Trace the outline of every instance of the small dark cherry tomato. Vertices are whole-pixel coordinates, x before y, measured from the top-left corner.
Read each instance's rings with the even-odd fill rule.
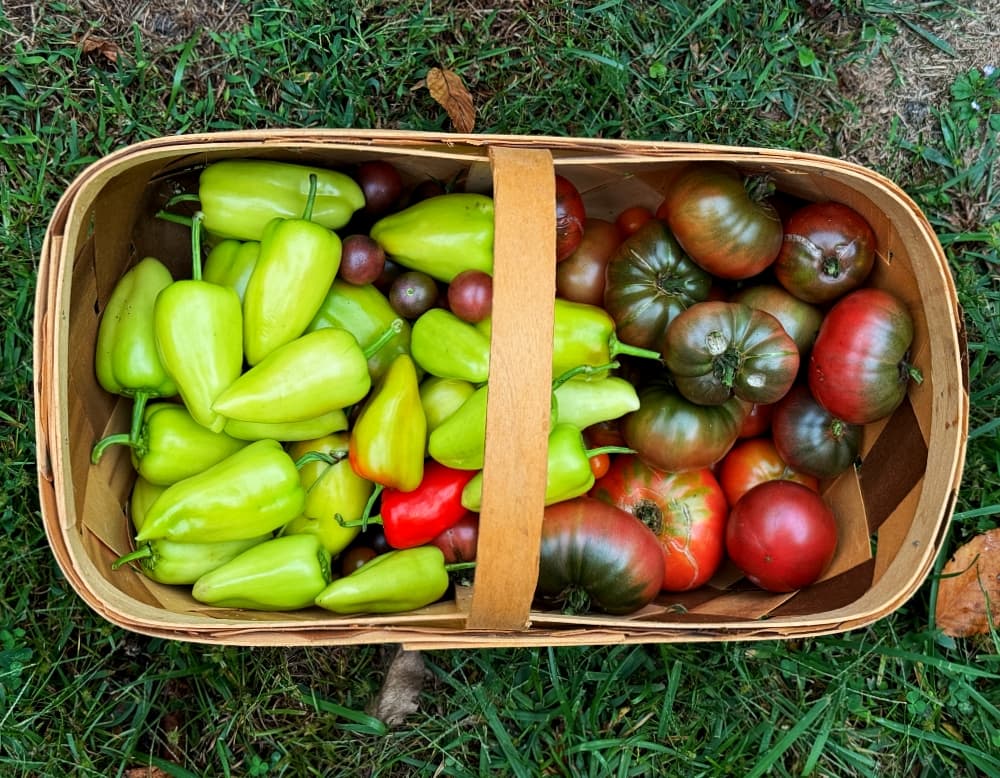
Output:
[[[361,163],[356,170],[355,178],[361,188],[366,200],[365,210],[368,214],[373,216],[385,213],[398,201],[403,190],[403,180],[398,170],[391,164],[382,160],[372,160]]]
[[[376,556],[375,550],[370,547],[364,546],[352,546],[344,551],[341,557],[341,576],[345,577],[349,575]]]
[[[389,293],[389,301],[393,309],[402,317],[409,319],[415,319],[438,303],[439,289],[435,280],[426,273],[411,270],[403,273],[393,281]]]
[[[384,269],[386,258],[385,253],[381,246],[367,235],[356,234],[345,237],[342,244],[342,254],[338,273],[340,278],[351,284],[358,285],[373,283],[380,277]]]
[[[447,292],[447,298],[448,308],[459,318],[470,323],[477,323],[490,316],[492,309],[492,276],[480,270],[470,269],[457,274],[448,285]]]

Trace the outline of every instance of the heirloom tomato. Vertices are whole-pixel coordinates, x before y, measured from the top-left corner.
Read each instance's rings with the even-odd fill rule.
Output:
[[[800,359],[798,347],[776,318],[768,313],[740,303],[709,301],[695,304],[676,316],[667,329],[662,348],[664,360],[681,394],[693,402],[708,405],[720,404],[734,395],[751,403],[771,403],[783,396],[793,384],[799,369]]]
[[[620,237],[616,226],[606,220],[596,219],[586,219],[581,243],[566,259],[558,263],[556,270],[556,291],[559,296],[567,300],[599,306],[603,304],[605,284],[605,273],[608,262],[619,245]]]
[[[665,471],[676,472],[710,467],[722,459],[735,442],[749,405],[735,396],[715,406],[698,405],[686,399],[665,381],[656,380],[639,387],[640,408],[622,419],[621,428],[625,443],[649,466]]]
[[[628,513],[611,505],[589,497],[578,497],[546,507],[542,523],[539,566],[536,595],[543,603],[564,608],[569,612],[584,613],[592,607],[611,614],[628,614],[648,604],[660,591],[664,573],[663,555],[659,541],[652,531]]]
[[[772,592],[790,592],[813,583],[822,575],[832,561],[838,541],[837,523],[833,513],[820,496],[803,485],[788,481],[777,480],[763,483],[750,490],[732,507],[726,529],[726,548],[731,561],[757,586]]]
[[[816,337],[824,314],[816,307],[799,299],[778,285],[761,284],[743,288],[731,298],[733,302],[743,303],[753,308],[767,312],[774,316],[797,345],[801,357],[806,357]]]
[[[913,322],[905,304],[892,294],[878,288],[863,288],[850,293],[838,300],[825,316],[811,354],[808,375],[809,387],[814,398],[834,416],[852,424],[864,425],[890,415],[904,400],[910,378],[921,381],[921,373],[907,361],[913,337]]]
[[[775,446],[782,459],[796,469],[820,478],[832,478],[849,469],[857,457],[861,441],[862,427],[840,420],[824,408],[814,399],[807,386],[797,385],[775,405],[772,420],[772,435]]]
[[[769,431],[771,424],[774,404],[766,404],[754,403],[751,406],[740,428],[738,438],[751,438],[763,435]]]
[[[657,219],[650,219],[636,232],[621,243],[607,265],[604,307],[615,321],[617,337],[625,343],[646,348],[660,349],[666,329],[673,319],[692,304],[707,299],[712,283],[710,275],[691,261],[681,249],[663,222]]]
[[[726,498],[731,505],[735,504],[743,495],[756,485],[772,480],[786,480],[800,483],[814,491],[818,491],[818,482],[816,477],[799,471],[789,465],[783,460],[771,439],[764,437],[739,441],[723,459],[718,468],[718,479]]]
[[[443,552],[446,564],[470,562],[475,561],[477,552],[479,528],[479,518],[477,514],[470,512],[453,525],[428,542],[436,546]]]
[[[706,468],[678,473],[669,473],[651,468],[634,455],[622,455],[615,458],[607,474],[598,481],[590,492],[591,496],[627,511],[649,527],[659,539],[663,551],[665,567],[662,588],[666,591],[686,591],[705,585],[716,571],[724,555],[724,539],[728,505],[721,487],[712,472]]]
[[[835,202],[819,202],[806,205],[794,212],[786,222],[782,246],[774,265],[774,273],[780,284],[798,298],[807,302],[820,304],[829,302],[862,285],[867,278],[874,264],[876,237],[869,223],[851,207]]]
[[[586,216],[585,206],[579,191],[572,182],[560,175],[556,175],[555,180],[556,204],[556,261],[560,262],[569,257],[582,241]]]
[[[782,245],[783,229],[779,214],[766,199],[750,192],[760,180],[756,178],[745,179],[738,169],[726,163],[694,163],[677,176],[655,216],[665,219],[680,245],[695,262],[717,277],[733,280],[748,278],[762,272],[775,260]]]
[[[616,218],[615,223],[623,239],[634,233],[648,221],[653,217],[653,213],[647,208],[643,206],[632,206],[620,212]]]

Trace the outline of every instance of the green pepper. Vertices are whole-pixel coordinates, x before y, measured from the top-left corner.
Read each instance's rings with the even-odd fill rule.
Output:
[[[244,352],[249,365],[256,365],[277,348],[290,342],[303,333],[319,310],[339,268],[342,248],[340,239],[334,232],[310,220],[316,193],[316,175],[311,173],[309,196],[301,218],[274,219],[265,227],[261,240],[258,260],[247,285],[243,304],[244,326]]]
[[[415,490],[422,480],[427,441],[426,421],[420,399],[416,369],[412,359],[404,354],[397,357],[363,406],[351,431],[349,453],[351,467],[361,476],[376,483],[404,491]]]
[[[417,364],[430,374],[439,377],[460,379],[476,384],[484,383],[488,379],[490,352],[490,340],[472,325],[462,320],[453,313],[442,308],[431,308],[420,316],[413,324],[411,340],[411,353]]]
[[[95,369],[99,384],[108,392],[133,398],[134,402],[130,439],[137,441],[146,403],[149,398],[168,397],[177,394],[177,387],[160,358],[156,345],[153,314],[155,301],[159,293],[174,282],[170,272],[158,259],[147,257],[125,273],[116,285],[102,314],[96,342]]]
[[[593,486],[595,479],[590,463],[590,457],[605,453],[635,453],[629,448],[609,446],[588,450],[580,429],[574,425],[561,423],[554,426],[548,438],[547,479],[544,505],[550,505],[584,494]],[[478,512],[481,507],[482,477],[481,471],[468,483],[463,491],[462,504],[467,510]]]
[[[135,537],[137,541],[165,538],[179,542],[211,542],[252,538],[274,531],[301,513],[305,504],[305,492],[301,485],[295,463],[275,440],[261,440],[250,444],[209,469],[169,486],[151,506],[143,526]]]
[[[242,312],[239,297],[234,290],[204,281],[201,272],[200,228],[202,216],[199,212],[191,221],[193,278],[175,282],[161,291],[154,305],[154,329],[158,351],[164,365],[176,384],[184,403],[196,421],[214,432],[222,431],[226,419],[211,408],[217,396],[240,375],[243,363],[242,332]]]
[[[197,601],[218,607],[240,608],[270,611],[289,611],[309,607],[331,581],[331,557],[315,535],[301,534],[281,537],[265,541],[245,551],[230,561],[197,579],[192,590],[192,595]]]
[[[301,421],[280,423],[252,422],[235,419],[227,419],[224,429],[225,433],[234,438],[247,441],[269,439],[288,442],[293,441],[310,440],[328,435],[349,428],[346,413],[341,409],[337,409],[316,417]]]
[[[146,577],[158,582],[173,585],[188,585],[194,583],[199,577],[234,558],[243,551],[269,538],[268,534],[257,538],[213,543],[179,543],[163,539],[139,542],[135,551],[121,556],[111,566],[115,570],[123,565],[138,562],[140,570]],[[136,529],[142,526],[149,507],[167,487],[152,484],[139,476],[134,484],[129,506],[130,516]]]
[[[132,442],[126,434],[107,436],[94,447],[91,460],[96,465],[108,446],[121,444],[130,446],[132,465],[143,478],[155,484],[168,485],[203,471],[244,447],[246,443],[231,437],[223,432],[213,432],[197,422],[181,404],[162,402],[147,406],[137,442]]]
[[[262,160],[224,160],[209,164],[200,174],[198,194],[201,209],[205,214],[205,228],[220,237],[257,241],[261,240],[265,226],[274,218],[290,219],[299,217],[304,211],[310,190],[310,173],[317,178],[315,201],[311,218],[316,223],[332,230],[345,226],[353,214],[366,204],[362,190],[352,178],[339,172],[285,162]]]
[[[609,376],[591,381],[577,379],[564,382],[554,390],[558,422],[569,423],[581,429],[603,421],[616,419],[638,409],[640,404],[636,390],[630,382],[620,377]]]
[[[463,404],[430,433],[427,445],[428,453],[435,461],[452,468],[462,470],[477,470],[483,468],[485,444],[486,412],[488,385],[483,385],[474,391]]]
[[[343,432],[318,439],[299,442],[289,447],[289,453],[298,463],[300,481],[306,492],[306,502],[303,514],[282,527],[282,534],[310,533],[317,535],[325,548],[333,555],[339,554],[361,532],[361,527],[346,527],[337,518],[352,522],[362,517],[374,489],[374,484],[356,473],[351,467],[347,457],[350,436]],[[323,456],[308,458],[310,453],[318,453]]]
[[[442,378],[434,376],[429,376],[420,383],[420,396],[427,423],[428,435],[461,407],[476,390],[475,386],[469,382],[458,379]]]
[[[357,339],[362,349],[367,349],[374,344],[398,317],[386,297],[373,284],[353,285],[338,278],[334,280],[319,310],[306,330],[311,331],[329,327],[344,329],[352,333]],[[380,379],[397,355],[410,352],[411,328],[410,323],[400,319],[399,331],[384,345],[370,354],[368,361],[369,372],[373,381]]]
[[[443,554],[436,546],[429,545],[387,552],[373,558],[348,576],[335,580],[316,596],[314,604],[339,614],[388,613],[410,611],[429,605],[442,597],[448,589],[449,577]]]
[[[422,200],[407,208],[382,218],[373,225],[369,234],[395,261],[411,269],[421,271],[441,281],[449,282],[462,271],[474,269],[493,274],[494,204],[492,199],[484,195],[471,193],[450,193]]]
[[[214,246],[206,258],[202,272],[203,280],[233,289],[243,302],[248,283],[256,265],[260,251],[260,243],[256,241],[243,242],[232,239],[225,239]]]

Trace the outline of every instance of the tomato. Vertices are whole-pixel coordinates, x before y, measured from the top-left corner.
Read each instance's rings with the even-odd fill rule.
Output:
[[[820,309],[801,300],[779,286],[770,284],[761,284],[744,288],[733,295],[732,300],[769,313],[777,319],[796,344],[802,358],[807,355],[814,342],[824,315]]]
[[[819,485],[816,477],[799,471],[789,465],[783,460],[771,439],[763,437],[745,440],[737,443],[723,459],[718,469],[719,481],[729,504],[735,504],[745,493],[758,484],[773,480],[786,480],[800,483],[814,491],[818,491]]]
[[[640,408],[622,418],[621,428],[626,444],[650,467],[666,471],[677,472],[710,467],[722,459],[736,441],[739,429],[750,406],[735,396],[720,405],[710,406],[694,404],[662,381],[652,381],[638,389]]]
[[[616,322],[616,335],[622,341],[639,347],[659,349],[667,327],[680,313],[693,304],[706,299],[712,284],[712,278],[686,256],[662,221],[652,218],[634,234],[623,241],[607,265],[604,307]]]
[[[478,514],[470,512],[456,523],[431,540],[430,544],[438,547],[444,555],[446,564],[450,564],[475,561],[477,549],[479,525]]]
[[[710,470],[705,468],[681,473],[668,473],[651,468],[634,455],[616,456],[608,473],[595,484],[589,495],[631,513],[649,527],[659,539],[663,551],[665,567],[662,589],[666,591],[687,591],[706,584],[717,569],[724,555],[724,537],[729,505],[718,482]]]
[[[726,550],[733,563],[757,586],[772,592],[790,592],[815,582],[828,567],[835,553],[838,537],[837,523],[833,513],[819,495],[798,483],[778,480],[763,483],[750,490],[732,507],[726,529]]]
[[[680,392],[691,401],[702,404],[720,404],[734,395],[751,403],[771,403],[783,396],[793,384],[799,369],[800,359],[798,348],[777,319],[768,313],[739,303],[709,301],[697,303],[678,315],[668,327],[662,348],[664,360]]]
[[[391,284],[388,297],[391,307],[399,316],[409,319],[415,319],[437,304],[440,292],[437,282],[427,274],[420,271],[411,270],[401,273]]]
[[[861,441],[862,427],[848,423],[835,417],[815,400],[806,386],[800,385],[795,387],[775,405],[772,421],[772,432],[774,443],[781,458],[799,471],[821,478],[832,478],[849,469],[857,457]]]
[[[342,552],[340,563],[340,575],[345,576],[349,575],[376,556],[375,550],[366,546],[352,546]]]
[[[653,213],[647,208],[643,206],[632,206],[622,211],[617,217],[615,223],[618,230],[622,238],[628,237],[636,232],[648,221],[653,217]]]
[[[611,462],[609,453],[601,453],[589,457],[591,471],[595,479],[603,477],[609,470]]]
[[[574,184],[562,176],[556,175],[555,179],[556,199],[556,262],[560,262],[566,259],[575,251],[582,241],[586,216],[585,207],[581,196]]]
[[[754,403],[751,406],[740,428],[738,435],[739,438],[751,438],[763,435],[769,431],[771,424],[774,404],[766,404]]]
[[[680,245],[695,262],[715,276],[732,280],[748,278],[762,272],[775,260],[781,248],[783,233],[781,221],[774,207],[764,199],[755,198],[747,191],[758,179],[745,179],[738,169],[727,163],[694,163],[678,175],[655,216],[665,219]]]
[[[490,316],[492,309],[492,277],[483,271],[472,269],[468,269],[457,274],[448,285],[446,294],[449,309],[462,320],[471,323],[477,323]]]
[[[904,400],[910,377],[921,381],[920,372],[906,361],[913,337],[913,322],[905,305],[894,295],[876,288],[864,288],[850,293],[836,302],[824,319],[812,351],[808,371],[808,384],[814,398],[833,415],[852,424],[864,425],[890,415]]]
[[[371,160],[362,163],[358,166],[354,176],[363,192],[365,199],[365,212],[373,217],[386,213],[399,201],[404,187],[402,178],[399,172],[391,163],[381,160]]]
[[[584,438],[588,448],[597,448],[607,446],[626,446],[621,432],[620,419],[612,419],[593,424],[587,427],[583,431]]]
[[[382,247],[367,235],[355,234],[344,238],[342,244],[341,260],[337,276],[347,283],[355,285],[363,285],[375,282],[382,275],[386,261],[386,256]]]
[[[559,296],[568,300],[599,306],[603,304],[605,284],[605,271],[609,260],[619,245],[620,239],[617,228],[608,221],[599,219],[586,219],[582,239],[578,247],[565,260],[558,263],[556,270],[556,291]]]
[[[650,529],[625,511],[590,497],[577,497],[545,508],[541,532],[539,571],[536,594],[540,602],[578,613],[586,612],[592,607],[611,614],[628,614],[648,604],[660,591],[664,573],[663,555],[659,541]]]
[[[836,202],[819,202],[806,205],[794,212],[786,222],[782,246],[774,266],[774,273],[780,284],[796,297],[811,303],[824,303],[829,302],[861,286],[867,278],[874,264],[876,237],[870,225],[858,212],[847,206]]]

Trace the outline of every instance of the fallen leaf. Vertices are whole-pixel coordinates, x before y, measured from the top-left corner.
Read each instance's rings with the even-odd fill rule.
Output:
[[[121,51],[118,45],[114,42],[107,39],[88,35],[81,39],[78,44],[83,53],[87,54],[96,53],[104,57],[112,63],[116,62]]]
[[[939,583],[935,615],[937,623],[944,633],[953,637],[964,637],[988,632],[990,621],[1000,625],[1000,527],[977,536],[959,548],[945,566]]]
[[[141,767],[129,768],[125,773],[126,778],[169,778],[169,774],[158,767],[151,766],[149,767]]]
[[[419,651],[410,651],[399,649],[393,658],[381,690],[366,710],[367,713],[379,719],[389,727],[398,727],[403,723],[406,717],[418,710],[418,700],[426,674],[426,669],[422,655]]]
[[[475,111],[471,95],[468,91],[459,75],[449,69],[433,68],[427,72],[426,85],[433,99],[445,108],[457,132],[471,133],[475,124]]]

